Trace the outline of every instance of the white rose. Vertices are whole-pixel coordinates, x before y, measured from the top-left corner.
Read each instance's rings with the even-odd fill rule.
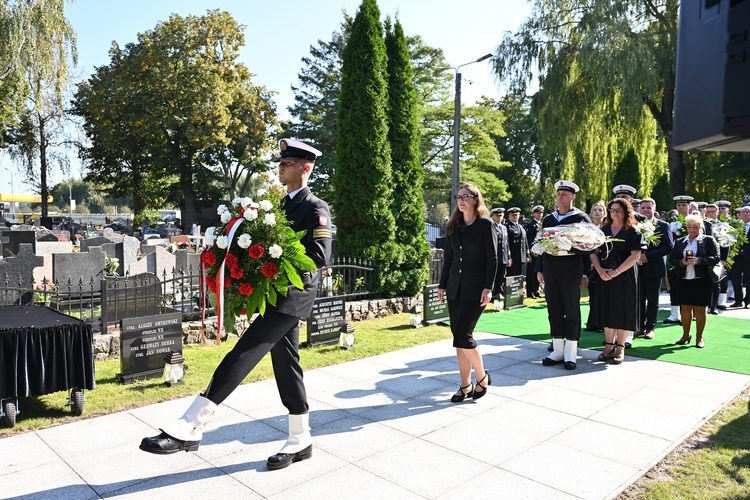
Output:
[[[276,221],[275,214],[271,212],[266,214],[263,220],[263,223],[267,225],[272,226],[276,224]]]
[[[246,220],[251,221],[255,220],[258,216],[257,210],[250,209],[246,209],[243,215]]]
[[[222,204],[217,207],[217,214],[220,215],[227,211],[228,211],[228,209],[226,205]]]
[[[237,197],[233,199],[232,202],[233,205],[239,205],[241,202],[243,198],[239,197]]]
[[[281,247],[281,246],[274,244],[269,247],[268,251],[272,258],[278,258],[282,255],[283,251]]]
[[[219,236],[216,240],[216,245],[221,249],[226,249],[228,246],[228,242],[229,244],[228,238],[225,236]]]
[[[226,211],[221,213],[221,222],[223,223],[227,223],[232,217],[231,213],[228,211]]]
[[[267,212],[272,210],[273,208],[273,204],[268,200],[262,200],[259,204],[260,209]]]
[[[260,197],[264,196],[267,192],[267,190],[265,189],[259,189],[257,192],[258,197]]]
[[[205,241],[207,245],[211,245],[214,243],[215,239],[215,234],[214,236],[215,229],[214,227],[210,227],[206,229],[205,234]]]
[[[237,243],[240,248],[247,249],[252,244],[252,240],[249,234],[243,233],[245,234],[240,235],[237,241]]]
[[[243,208],[247,209],[248,206],[252,203],[252,199],[248,197],[243,197],[245,198],[242,198],[240,203]]]

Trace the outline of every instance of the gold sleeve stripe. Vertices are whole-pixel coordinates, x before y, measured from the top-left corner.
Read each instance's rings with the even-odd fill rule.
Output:
[[[332,236],[331,230],[326,228],[319,228],[313,230],[313,238],[316,239],[327,238],[331,238]]]

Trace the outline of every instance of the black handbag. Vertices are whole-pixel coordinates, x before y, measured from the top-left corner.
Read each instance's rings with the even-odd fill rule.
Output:
[[[726,271],[723,265],[719,261],[716,265],[708,267],[708,273],[710,278],[713,283],[717,283],[721,281],[726,275]]]

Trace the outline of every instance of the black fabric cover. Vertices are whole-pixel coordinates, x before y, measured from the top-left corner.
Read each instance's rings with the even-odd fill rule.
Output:
[[[74,388],[95,389],[95,380],[93,350],[93,332],[91,326],[77,319],[43,306],[33,305],[29,306],[10,306],[0,307],[0,398],[7,398],[37,396]]]

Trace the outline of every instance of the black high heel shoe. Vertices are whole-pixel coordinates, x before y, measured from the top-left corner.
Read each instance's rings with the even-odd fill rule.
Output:
[[[692,338],[691,334],[690,336],[689,334],[686,339],[684,336],[679,340],[674,343],[677,345],[683,345],[690,342]]]
[[[485,370],[485,376],[480,380],[476,383],[477,388],[482,387],[484,391],[478,392],[475,387],[472,398],[475,400],[479,399],[485,395],[487,391],[487,386],[491,385],[492,380],[489,372]],[[482,385],[486,378],[487,382],[487,385]]]
[[[454,394],[451,398],[451,403],[456,403],[464,401],[467,397],[471,397],[475,394],[474,387],[473,383],[469,383],[471,384],[459,388],[459,393]],[[471,387],[471,390],[467,392],[463,390],[468,388]]]

